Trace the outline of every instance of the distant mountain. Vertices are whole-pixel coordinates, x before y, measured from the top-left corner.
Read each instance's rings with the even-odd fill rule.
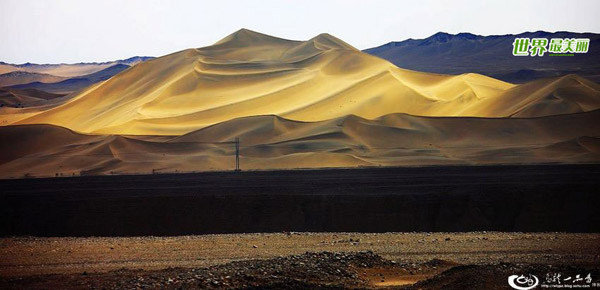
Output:
[[[130,58],[114,61],[118,64],[124,64],[130,66],[137,64],[137,63],[152,59],[156,58],[155,57],[145,56],[135,56]]]
[[[54,67],[64,65],[70,65],[74,66],[81,65],[103,65],[112,64],[110,65],[119,64],[124,64],[130,66],[146,60],[152,59],[155,57],[145,56],[135,56],[130,58],[111,61],[101,62],[84,62],[74,63],[66,64],[68,63],[47,64],[43,64],[29,63],[29,62],[21,64],[13,64],[0,61],[0,65],[8,65],[21,68],[42,67]]]
[[[537,80],[523,84],[513,84],[475,73],[452,75],[419,72],[400,68],[386,60],[360,51],[334,36],[324,33],[304,41],[287,40],[242,28],[210,46],[179,51],[127,68],[107,80],[64,97],[41,102],[39,107],[0,108],[0,178],[15,177],[70,175],[175,172],[231,169],[235,152],[232,140],[242,140],[239,156],[246,169],[261,169],[462,164],[558,163],[600,163],[600,85],[576,74]],[[446,49],[456,65],[462,65],[473,53],[488,62],[472,62],[511,68],[509,63],[491,49],[450,50],[444,43],[469,44],[480,37],[466,34],[455,36],[439,34],[427,41],[420,41],[424,50],[412,49],[413,57],[422,59],[425,52],[435,59]],[[124,64],[101,72],[60,82],[66,87],[80,82],[100,80],[124,68]],[[8,95],[13,103],[27,101],[12,90]]]
[[[35,82],[12,86],[9,88],[20,89],[34,89],[52,93],[67,94],[78,91],[98,82],[106,80],[129,67],[127,64],[117,64],[112,66],[91,74],[76,77],[67,79],[53,83]]]
[[[3,87],[16,85],[34,82],[49,83],[61,81],[67,78],[61,77],[48,74],[28,72],[24,71],[15,71],[3,74],[0,74],[0,87]]]
[[[140,62],[152,59],[154,57],[142,56],[135,56],[130,58],[119,60],[104,62],[86,62],[70,64],[61,63],[59,64],[36,64],[32,63],[16,64],[11,64],[3,62],[0,62],[0,74],[16,71],[22,71],[27,72],[48,74],[63,77],[72,77],[90,74],[118,64],[132,66]]]
[[[425,39],[410,39],[398,42],[393,42],[377,47],[364,50],[364,52],[383,58],[402,68],[419,71],[446,74],[479,73],[513,83],[521,83],[541,78],[561,76],[568,74],[577,74],[600,83],[600,34],[590,33],[559,32],[553,33],[540,31],[535,32],[527,32],[516,35],[504,35],[482,36],[468,33],[450,34],[442,32],[437,33]],[[590,38],[589,52],[572,56],[517,57],[512,55],[513,42],[516,37],[543,38]]]
[[[241,29],[211,46],[189,49],[163,56],[132,67],[89,89],[71,95],[68,101],[52,108],[19,112],[7,117],[9,124],[51,124],[64,127],[81,133],[137,135],[180,135],[235,119],[253,116],[274,115],[295,121],[310,122],[330,120],[351,115],[367,119],[374,119],[391,113],[402,113],[421,116],[456,117],[530,118],[556,115],[582,113],[600,109],[600,85],[576,75],[570,75],[537,81],[521,85],[515,85],[477,74],[454,76],[418,72],[399,68],[387,61],[362,52],[334,36],[324,33],[305,41],[286,40],[245,29]],[[294,128],[267,122],[270,126],[262,129],[265,135],[282,134]],[[236,136],[231,129],[219,132],[226,139]],[[374,134],[380,138],[387,138],[388,133]],[[322,138],[333,137],[323,132]]]

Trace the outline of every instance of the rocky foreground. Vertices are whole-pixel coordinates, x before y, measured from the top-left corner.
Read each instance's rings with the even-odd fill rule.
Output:
[[[272,289],[368,289],[386,287],[408,289],[507,289],[507,277],[516,274],[534,274],[542,279],[560,272],[564,277],[589,274],[595,282],[600,281],[600,234],[528,233],[389,233],[383,234],[319,233],[249,234],[170,237],[104,238],[0,238],[0,289]]]

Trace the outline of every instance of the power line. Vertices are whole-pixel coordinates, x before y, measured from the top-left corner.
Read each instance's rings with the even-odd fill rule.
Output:
[[[501,149],[510,148],[514,148],[530,146],[546,146],[556,144],[554,143],[528,143],[518,144],[496,145],[451,146],[440,146],[418,147],[381,147],[361,145],[337,146],[312,146],[306,143],[298,144],[261,144],[241,146],[237,137],[235,142],[228,142],[212,143],[204,142],[200,144],[217,144],[224,145],[235,144],[235,154],[239,157],[241,150],[254,149],[263,147],[280,148],[293,148],[300,152],[304,152],[308,150],[320,150],[315,152],[332,149],[348,149],[360,151],[387,150],[428,150],[437,149],[441,150],[448,149],[464,149],[495,148]],[[153,150],[148,147],[149,151],[143,152],[124,151],[107,153],[78,153],[74,154],[64,153],[54,154],[43,156],[34,156],[30,155],[19,157],[22,158],[42,158],[60,156],[104,156],[127,155],[142,155],[161,154],[192,151],[188,153],[195,153],[195,151],[205,149],[196,147],[194,148],[171,148],[167,150]],[[173,145],[178,143],[169,143]]]
[[[236,166],[235,171],[240,171],[240,167],[239,156],[240,146],[239,137],[236,137],[235,140],[235,151],[236,149],[235,156],[235,164]]]

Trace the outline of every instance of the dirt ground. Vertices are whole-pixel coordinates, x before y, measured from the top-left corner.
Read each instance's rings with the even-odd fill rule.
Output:
[[[116,237],[60,238],[17,237],[0,239],[0,289],[170,288],[354,288],[413,287],[421,289],[465,289],[483,287],[493,289],[506,289],[506,278],[513,272],[534,271],[541,277],[552,271],[597,273],[600,269],[600,234],[471,232],[467,233],[389,233],[375,234],[353,233],[296,233],[204,235],[171,237]]]

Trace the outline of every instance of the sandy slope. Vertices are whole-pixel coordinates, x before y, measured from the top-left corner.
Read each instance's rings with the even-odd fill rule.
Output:
[[[22,89],[4,88],[0,88],[0,106],[18,107],[22,107],[39,106],[49,103],[48,101],[54,100],[65,95],[60,94],[55,94],[42,91],[34,89]]]
[[[530,117],[591,111],[600,108],[600,86],[576,76],[568,76],[517,86],[477,74],[450,76],[416,72],[401,69],[384,60],[361,52],[331,35],[323,34],[307,41],[293,41],[281,39],[246,30],[241,30],[208,47],[185,50],[139,64],[94,87],[89,88],[62,105],[49,110],[29,111],[26,116],[14,111],[10,116],[1,116],[10,124],[53,124],[84,133],[150,135],[179,135],[236,118],[269,114],[300,121],[323,121],[353,114],[369,120],[391,113],[403,113],[424,116]]]
[[[410,39],[398,42],[391,42],[381,46],[364,50],[364,52],[383,58],[403,68],[419,71],[454,75],[475,72],[513,83],[523,83],[542,78],[555,77],[574,73],[596,82],[600,82],[600,53],[595,51],[566,58],[548,56],[533,58],[514,57],[510,52],[515,38],[588,38],[595,45],[600,42],[600,34],[594,33],[578,33],[562,31],[556,32],[535,31],[516,34],[482,36],[468,33],[451,34],[440,32],[423,39]]]
[[[600,85],[596,83],[575,75],[568,75],[556,78],[552,78],[534,81],[507,90],[500,95],[484,99],[479,103],[477,107],[469,110],[467,114],[472,115],[482,114],[486,113],[495,116],[528,117],[545,116],[563,114],[574,112],[584,112],[598,109],[600,102]]]
[[[35,73],[23,71],[14,71],[9,73],[4,74],[0,74],[0,87],[4,87],[34,82],[49,83],[58,82],[67,78],[61,77],[48,74],[40,73]]]
[[[460,164],[544,163],[549,162],[575,163],[600,161],[600,110],[586,113],[526,119],[518,118],[503,119],[419,117],[402,114],[390,114],[374,120],[369,120],[354,116],[342,117],[320,122],[297,122],[274,116],[258,116],[235,119],[179,136],[168,137],[150,136],[82,135],[63,128],[50,125],[25,125],[0,127],[0,177],[42,176],[92,174],[169,172],[183,171],[228,170],[233,169],[234,137],[240,136],[242,169],[294,168]]]
[[[18,72],[46,74],[67,78],[85,75],[94,73],[115,65],[119,64],[131,66],[154,57],[142,56],[135,56],[125,59],[99,63],[79,63],[67,64],[63,63],[57,64],[35,64],[31,63],[21,64],[12,64],[0,62],[0,74],[3,74],[13,72]]]
[[[38,65],[22,66],[18,66],[7,64],[0,64],[0,73],[4,74],[12,72],[27,72],[32,73],[47,74],[59,77],[63,77],[65,78],[88,74],[96,72],[109,67],[113,65],[111,62],[106,64],[58,64]]]
[[[35,89],[51,93],[70,94],[80,91],[96,83],[104,81],[124,70],[129,68],[129,66],[124,64],[117,64],[113,66],[91,74],[79,76],[51,83],[38,82],[34,82],[13,86],[10,88],[21,89]]]
[[[186,50],[140,63],[108,79],[67,97],[46,102],[37,108],[0,108],[0,177],[94,174],[227,170],[233,166],[233,138],[239,136],[242,140],[242,163],[244,169],[452,164],[549,163],[600,162],[600,85],[575,75],[540,80],[520,85],[514,85],[476,74],[450,76],[403,70],[382,59],[362,53],[346,43],[328,34],[321,34],[307,41],[290,41],[243,29],[208,47]]]

